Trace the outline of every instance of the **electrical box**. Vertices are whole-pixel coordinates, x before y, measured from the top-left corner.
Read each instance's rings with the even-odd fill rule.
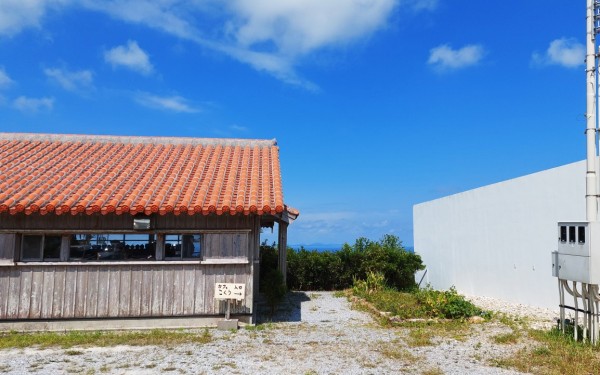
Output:
[[[150,219],[148,218],[134,218],[133,223],[133,229],[136,230],[149,230],[150,228]]]
[[[593,284],[600,284],[600,222],[558,222],[558,242],[557,251],[552,253],[552,275],[561,279]]]

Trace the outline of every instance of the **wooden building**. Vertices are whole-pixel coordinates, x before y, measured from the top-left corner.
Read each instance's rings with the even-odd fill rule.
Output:
[[[242,321],[251,322],[256,310],[255,303],[258,291],[260,228],[278,225],[281,268],[285,275],[287,225],[297,217],[299,211],[284,205],[277,143],[273,140],[255,140],[0,133],[0,329],[34,329],[180,327],[211,325],[224,315],[225,303],[214,299],[214,283],[244,283],[246,292],[244,300],[234,306],[231,314]]]

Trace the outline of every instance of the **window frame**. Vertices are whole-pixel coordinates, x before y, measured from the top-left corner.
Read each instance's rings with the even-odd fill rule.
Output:
[[[248,264],[252,250],[250,246],[252,229],[248,228],[238,229],[172,229],[164,230],[156,229],[145,231],[119,230],[87,230],[83,229],[51,230],[41,230],[37,229],[16,233],[14,245],[14,258],[16,263],[30,264],[43,263],[70,264],[86,264],[90,265],[134,263],[141,265],[155,262],[179,264],[194,263],[207,264]],[[155,244],[153,252],[155,256],[151,259],[139,258],[100,260],[93,258],[84,259],[75,257],[71,258],[71,248],[75,235],[107,235],[105,234],[126,235],[153,235]],[[59,258],[23,258],[23,239],[27,236],[52,236],[61,237]],[[165,238],[169,235],[199,235],[199,257],[166,257],[165,246]],[[236,235],[243,239],[243,248],[240,253],[235,252],[224,257],[213,257],[212,246],[217,244],[207,242],[208,237],[214,239],[216,235],[221,235],[225,238]]]
[[[164,253],[163,260],[168,261],[201,261],[203,260],[205,240],[205,235],[199,231],[195,233],[164,233],[162,239],[163,243]],[[177,242],[181,242],[182,249],[184,245],[184,236],[192,236],[192,246],[194,242],[194,236],[199,236],[199,249],[197,257],[183,257],[184,253],[183,250],[180,250],[180,256],[167,256],[167,236],[178,236]],[[194,251],[192,254],[196,252]]]
[[[61,261],[62,245],[62,236],[57,234],[33,233],[22,233],[19,246],[19,257],[20,261],[25,262],[52,262]],[[25,253],[26,237],[41,237],[40,244],[39,242],[38,256],[34,258],[29,257],[27,258],[25,257]],[[46,241],[46,237],[57,237],[60,239],[59,246],[58,257],[46,257],[44,256]]]

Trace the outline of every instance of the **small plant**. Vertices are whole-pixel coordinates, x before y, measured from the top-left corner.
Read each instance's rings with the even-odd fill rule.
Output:
[[[456,319],[468,318],[474,316],[481,316],[489,318],[492,314],[484,311],[473,304],[457,293],[456,289],[453,287],[446,291],[439,291],[428,287],[414,292],[418,300],[432,316],[441,318]]]
[[[382,273],[376,272],[368,272],[366,280],[354,280],[353,289],[354,293],[361,296],[371,295],[384,290],[386,286],[385,283],[385,277]]]

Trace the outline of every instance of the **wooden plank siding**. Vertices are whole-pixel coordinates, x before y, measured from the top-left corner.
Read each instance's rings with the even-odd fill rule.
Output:
[[[14,215],[0,214],[0,320],[14,320],[157,317],[225,315],[225,303],[213,300],[215,282],[245,283],[247,296],[243,302],[232,305],[232,314],[252,314],[254,302],[258,292],[258,257],[260,245],[260,216],[178,215],[152,216],[152,233],[175,233],[179,230],[204,234],[200,260],[218,259],[219,262],[203,264],[199,261],[182,262],[154,261],[129,263],[125,261],[87,264],[83,262],[63,260],[46,264],[42,262],[31,263],[18,261],[19,245],[22,233],[53,233],[64,235],[63,248],[68,243],[69,235],[77,233],[109,233],[113,231],[133,233],[132,226],[133,218],[130,214],[116,215]]]
[[[253,298],[253,285],[251,265],[242,264],[230,265],[202,265],[198,264],[156,265],[141,266],[122,264],[79,266],[65,265],[0,267],[0,291],[3,296],[0,300],[0,320],[29,319],[114,318],[185,316],[224,314],[225,306],[213,299],[215,282],[232,282],[246,284],[247,294],[244,303],[236,305],[232,312],[243,314],[251,313]]]
[[[0,234],[0,263],[12,263],[14,260],[14,250],[16,246],[16,234]]]
[[[91,214],[93,215],[79,214],[75,215],[65,214],[59,216],[51,214],[43,216],[33,215],[0,213],[0,230],[19,232],[37,230],[57,230],[66,232],[81,231],[133,230],[133,216],[129,214],[113,215]],[[258,216],[252,215],[237,215],[233,216],[227,215],[178,215],[169,214],[165,215],[150,215],[152,231],[171,230],[180,229],[184,230],[205,229],[211,230],[230,229],[253,229],[256,221],[259,220]]]

